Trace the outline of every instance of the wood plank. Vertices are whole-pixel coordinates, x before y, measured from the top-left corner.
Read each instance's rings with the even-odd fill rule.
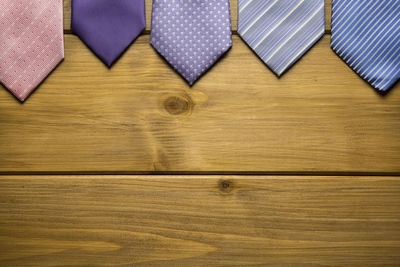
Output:
[[[71,24],[71,0],[64,0],[64,27],[67,32],[70,32],[71,28],[70,26]],[[237,23],[238,19],[237,14],[238,0],[231,0],[231,14],[232,26],[232,30],[235,31],[237,30]],[[331,4],[332,0],[325,0],[326,20],[326,30],[330,32],[331,22]],[[146,0],[146,30],[148,31],[150,30],[151,22],[151,18],[152,0]]]
[[[128,176],[36,176],[0,177],[0,266],[142,266],[335,266],[400,266],[400,177],[285,177],[180,176],[176,177]]]
[[[400,84],[384,97],[379,95],[352,71],[330,50],[328,35],[282,78],[278,80],[238,37],[234,37],[234,48],[213,69],[191,88],[158,56],[148,43],[148,36],[142,36],[110,71],[73,35],[66,35],[66,59],[25,104],[21,105],[5,90],[0,90],[0,172],[28,172],[32,171],[67,172],[147,172],[158,171],[213,172],[371,172],[400,173]]]

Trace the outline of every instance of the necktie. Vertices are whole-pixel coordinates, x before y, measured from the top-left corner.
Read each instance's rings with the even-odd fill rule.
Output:
[[[386,91],[400,78],[400,1],[396,0],[382,0],[378,1],[372,0],[355,1],[351,0],[334,0],[332,12],[332,28],[331,47],[351,68],[376,89],[382,91]]]
[[[269,67],[273,71],[280,76],[288,69],[312,47],[323,35],[325,30],[324,9],[324,0],[239,0],[239,12],[238,33],[242,38]]]
[[[112,65],[145,28],[145,7],[144,0],[72,0],[72,17],[71,28],[96,55],[109,67]]]
[[[191,85],[217,61],[232,45],[231,25],[230,18],[229,0],[163,0],[153,0],[152,27],[150,42],[153,46],[187,81]]]
[[[63,4],[62,0],[0,0],[0,81],[13,95],[21,101],[24,101],[31,93],[49,74],[60,62],[64,58],[63,35]]]

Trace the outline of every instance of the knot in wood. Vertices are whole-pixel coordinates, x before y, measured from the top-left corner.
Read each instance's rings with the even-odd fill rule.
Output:
[[[190,99],[186,97],[180,96],[172,96],[167,98],[164,102],[164,106],[168,113],[172,115],[179,115],[184,114],[190,112],[192,105],[192,103]]]
[[[219,183],[219,187],[222,192],[225,193],[229,193],[233,191],[233,182],[231,181],[225,180],[221,180]]]

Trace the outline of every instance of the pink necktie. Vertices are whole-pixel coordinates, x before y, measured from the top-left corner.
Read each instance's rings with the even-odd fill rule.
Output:
[[[21,101],[24,101],[32,92],[49,74],[60,62],[64,57],[63,30],[63,0],[0,0],[0,82],[13,94]]]

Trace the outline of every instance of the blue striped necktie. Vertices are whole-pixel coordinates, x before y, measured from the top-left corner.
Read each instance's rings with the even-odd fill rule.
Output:
[[[238,32],[242,38],[269,67],[279,76],[281,75],[288,69],[310,49],[323,35],[325,30],[324,9],[324,0],[239,0],[239,19]]]
[[[331,45],[333,50],[356,72],[376,89],[382,91],[387,91],[400,77],[400,0],[364,0],[360,1],[348,0],[334,0],[332,12],[332,34]]]

